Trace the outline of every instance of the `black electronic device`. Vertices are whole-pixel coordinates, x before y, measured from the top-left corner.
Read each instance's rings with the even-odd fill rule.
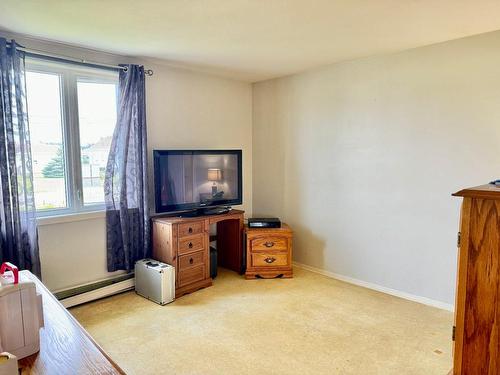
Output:
[[[248,219],[248,227],[251,228],[280,228],[281,226],[281,222],[279,218],[252,218]]]
[[[217,249],[211,246],[210,247],[210,277],[213,279],[217,277],[218,267],[217,269],[218,264],[217,259]]]
[[[153,152],[154,160],[155,207],[157,213],[186,211],[190,210],[192,212],[182,213],[183,216],[192,216],[227,213],[231,205],[242,205],[242,150],[157,150]]]

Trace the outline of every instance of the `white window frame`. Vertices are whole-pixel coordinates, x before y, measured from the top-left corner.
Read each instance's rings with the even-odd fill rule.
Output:
[[[118,106],[118,72],[108,69],[96,68],[36,58],[27,57],[25,63],[26,71],[49,74],[57,74],[60,78],[62,139],[64,158],[64,165],[66,192],[66,208],[37,209],[37,217],[60,216],[99,211],[105,210],[105,202],[96,204],[84,204],[80,143],[77,84],[79,80],[94,82],[116,84],[117,90],[117,108]]]

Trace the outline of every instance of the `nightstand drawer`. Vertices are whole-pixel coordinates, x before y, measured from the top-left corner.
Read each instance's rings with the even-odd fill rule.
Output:
[[[288,253],[278,252],[270,252],[266,253],[251,253],[251,267],[285,267],[289,266]]]
[[[179,271],[181,271],[187,268],[200,265],[205,263],[204,260],[204,251],[200,251],[195,253],[183,255],[179,257]]]
[[[178,272],[178,287],[180,287],[205,279],[205,264],[200,265],[196,266],[185,269]]]
[[[268,250],[277,251],[281,251],[288,250],[288,241],[286,237],[270,236],[265,237],[257,238],[251,240],[251,247],[252,251],[270,251]]]
[[[180,255],[182,254],[204,249],[204,242],[205,236],[204,234],[200,234],[198,235],[192,236],[180,239],[179,238],[178,249],[178,254]]]
[[[196,234],[202,233],[203,231],[203,223],[201,220],[200,222],[196,222],[180,224],[178,226],[178,234],[179,238]]]

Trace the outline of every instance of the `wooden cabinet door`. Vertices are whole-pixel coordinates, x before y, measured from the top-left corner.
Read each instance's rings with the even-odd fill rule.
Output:
[[[462,211],[461,242],[459,260],[459,267],[456,314],[456,331],[454,369],[454,374],[473,374],[496,375],[500,374],[500,200],[471,198],[465,198]]]
[[[453,350],[454,374],[461,374],[461,364],[462,352],[463,334],[464,326],[463,328],[465,305],[465,297],[467,274],[467,257],[468,255],[466,246],[468,237],[468,230],[470,214],[470,206],[471,198],[465,198],[461,206],[460,215],[460,227],[457,242],[458,251],[457,258],[457,276],[455,302],[454,323],[453,332],[452,332],[454,341]]]

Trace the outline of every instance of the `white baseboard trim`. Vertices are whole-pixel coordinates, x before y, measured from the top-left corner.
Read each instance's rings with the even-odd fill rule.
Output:
[[[401,298],[426,305],[452,312],[454,311],[454,306],[446,303],[425,297],[419,296],[371,283],[335,273],[311,266],[298,262],[293,262],[294,266],[329,277],[335,279],[359,286],[363,287]]]
[[[67,308],[91,301],[109,296],[129,290],[134,289],[135,285],[135,280],[136,279],[132,278],[119,282],[94,290],[70,297],[60,300],[62,305]]]

